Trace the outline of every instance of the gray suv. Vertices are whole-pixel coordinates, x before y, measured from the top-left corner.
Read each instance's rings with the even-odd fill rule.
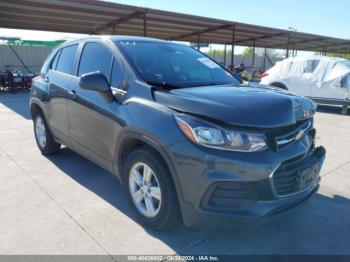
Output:
[[[325,155],[324,147],[315,148],[315,130],[313,126],[313,117],[316,107],[309,99],[293,95],[282,89],[243,85],[223,67],[200,52],[188,46],[150,38],[119,36],[96,36],[66,42],[53,51],[44,64],[40,75],[32,81],[30,108],[34,124],[34,132],[38,147],[45,156],[58,153],[62,144],[89,159],[118,177],[126,190],[129,201],[138,221],[157,230],[162,230],[172,227],[181,219],[186,225],[196,227],[218,224],[223,225],[261,221],[270,216],[289,209],[305,200],[317,191],[319,183],[319,174]]]

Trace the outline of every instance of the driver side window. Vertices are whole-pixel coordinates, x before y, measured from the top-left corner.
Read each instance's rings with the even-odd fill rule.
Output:
[[[121,83],[123,74],[121,65],[118,61],[118,60],[114,58],[113,61],[112,67],[111,80],[111,86],[115,88],[119,88],[121,87]]]
[[[106,76],[107,80],[110,81],[111,65],[113,56],[111,52],[103,45],[99,43],[92,42],[90,43],[86,43],[84,46],[81,57],[80,62],[78,73],[79,77],[84,74],[92,72],[98,71],[102,73]]]

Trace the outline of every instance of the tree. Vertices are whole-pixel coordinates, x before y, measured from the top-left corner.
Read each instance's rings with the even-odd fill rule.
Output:
[[[207,54],[212,55],[219,55],[223,56],[224,54],[224,50],[212,49],[214,50],[209,50]],[[231,54],[231,50],[227,50],[226,54],[229,55]]]
[[[242,54],[243,56],[248,57],[253,56],[254,50],[254,48],[250,47],[246,47],[248,48],[245,48]]]
[[[332,57],[339,57],[343,58],[348,59],[350,60],[350,54],[338,53],[327,53],[326,57],[327,56]]]

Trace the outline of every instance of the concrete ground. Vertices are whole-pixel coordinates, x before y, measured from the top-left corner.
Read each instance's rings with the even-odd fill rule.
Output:
[[[0,92],[0,254],[183,254],[350,254],[350,135],[350,115],[340,115],[338,108],[322,107],[316,115],[315,125],[318,129],[317,144],[322,144],[328,149],[327,158],[322,173],[321,189],[317,195],[285,216],[258,227],[236,229],[229,232],[196,230],[181,226],[169,232],[159,233],[145,229],[133,221],[120,184],[116,178],[89,161],[67,149],[63,149],[60,154],[47,158],[41,155],[35,143],[28,107],[28,92],[14,94]]]

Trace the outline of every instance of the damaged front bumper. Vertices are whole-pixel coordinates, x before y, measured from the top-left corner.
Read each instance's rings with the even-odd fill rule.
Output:
[[[271,168],[267,164],[275,153],[271,152],[266,152],[252,158],[248,155],[228,153],[224,152],[219,156],[211,157],[207,152],[200,154],[197,147],[190,145],[172,146],[172,155],[180,174],[184,174],[182,190],[185,199],[181,204],[184,223],[189,226],[196,227],[224,227],[228,225],[239,225],[260,223],[272,216],[281,213],[303,202],[318,191],[320,178],[319,174],[324,161],[326,152],[323,147],[313,148],[310,144],[301,142],[284,150],[285,154],[281,160]],[[259,163],[248,163],[253,159]],[[197,156],[191,158],[188,154]],[[301,153],[295,154],[299,149]],[[188,187],[189,183],[193,186]],[[286,155],[294,155],[289,157]]]

